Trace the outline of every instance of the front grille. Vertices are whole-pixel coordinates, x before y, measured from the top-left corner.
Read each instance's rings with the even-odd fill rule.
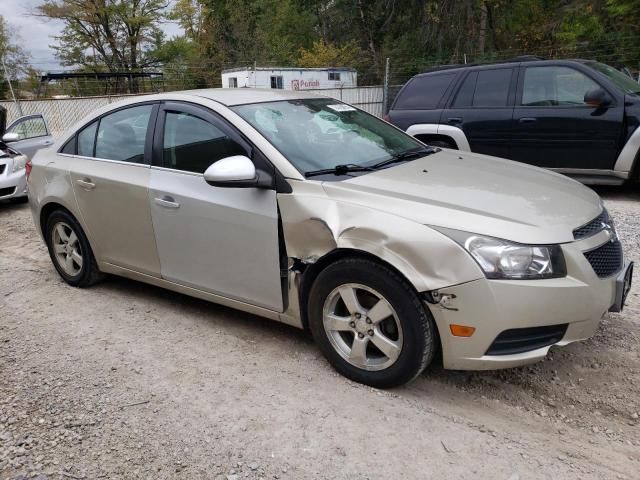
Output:
[[[5,167],[6,169],[6,164],[2,164],[1,166],[0,164],[0,174],[4,173]]]
[[[9,188],[4,188],[0,189],[0,197],[2,197],[10,195],[14,193],[16,189],[16,187],[7,187]]]
[[[604,225],[611,224],[611,220],[606,209],[601,212],[601,214],[591,221],[584,225],[578,228],[573,231],[574,239],[577,240],[583,239],[591,236],[595,234],[604,229]]]
[[[605,244],[593,250],[584,253],[584,255],[587,259],[598,277],[603,278],[611,276],[620,271],[623,265],[623,252],[621,242],[616,239]]]
[[[560,325],[522,328],[506,330],[499,334],[487,351],[485,355],[508,355],[522,353],[530,351],[555,344],[561,340],[566,332],[568,324],[562,324]]]

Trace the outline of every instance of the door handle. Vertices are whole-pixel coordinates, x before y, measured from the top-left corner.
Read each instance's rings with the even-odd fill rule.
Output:
[[[161,198],[155,198],[154,201],[156,204],[162,207],[167,208],[175,209],[179,208],[180,204],[172,197],[166,195]]]
[[[80,179],[76,180],[76,184],[80,186],[82,188],[86,190],[91,190],[95,189],[96,185],[90,179],[86,178],[84,179]]]
[[[464,120],[460,117],[450,117],[452,118],[448,118],[448,123],[451,124],[461,124],[463,121]]]
[[[534,123],[538,120],[536,118],[530,117],[519,118],[519,122],[525,124],[530,123]]]

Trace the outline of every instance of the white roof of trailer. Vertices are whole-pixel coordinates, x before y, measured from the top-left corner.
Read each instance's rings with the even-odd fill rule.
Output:
[[[341,71],[356,72],[355,68],[347,67],[331,67],[309,68],[287,67],[255,67],[252,66],[248,67],[241,67],[221,70],[223,74],[228,73],[238,72],[253,71],[292,71],[303,72],[308,71],[312,72]]]

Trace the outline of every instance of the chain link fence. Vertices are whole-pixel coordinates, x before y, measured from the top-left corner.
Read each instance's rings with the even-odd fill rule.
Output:
[[[0,106],[7,108],[7,125],[23,115],[42,114],[46,120],[49,130],[54,137],[60,135],[68,128],[96,109],[108,104],[113,103],[125,98],[135,97],[137,95],[122,95],[120,96],[105,96],[34,100],[20,100],[19,104],[12,101],[1,101]],[[359,87],[336,89],[305,90],[305,92],[318,93],[353,105],[379,117],[384,114],[383,101],[383,86],[373,86],[371,87]]]
[[[79,98],[50,99],[36,100],[20,100],[19,103],[11,101],[4,101],[0,102],[0,106],[7,108],[7,126],[12,122],[23,115],[42,114],[46,120],[49,130],[54,137],[61,134],[72,125],[83,118],[94,110],[103,106],[131,96],[132,95],[124,95],[120,96],[89,97]]]

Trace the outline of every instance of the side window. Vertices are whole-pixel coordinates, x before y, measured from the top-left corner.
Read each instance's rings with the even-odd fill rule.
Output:
[[[403,89],[394,106],[394,109],[404,110],[421,109],[435,109],[444,95],[447,89],[455,77],[456,73],[449,73],[447,74],[436,74],[416,77]]]
[[[508,68],[504,69],[482,70],[478,73],[472,105],[474,107],[502,107],[507,106],[512,73],[512,69]]]
[[[525,68],[522,98],[520,105],[525,106],[546,106],[569,105],[584,105],[584,96],[587,91],[600,86],[581,72],[569,67],[555,66]]]
[[[144,163],[144,149],[149,120],[153,107],[152,105],[140,105],[115,112],[101,118],[96,139],[95,157],[99,158],[137,163]]]
[[[270,79],[270,84],[272,89],[283,89],[283,76],[271,76]]]
[[[70,139],[69,139],[60,151],[61,154],[75,155],[76,151],[76,137],[75,135]]]
[[[469,107],[473,104],[473,100],[475,91],[478,74],[478,72],[470,72],[465,79],[458,92],[453,103],[453,108],[458,108]]]
[[[167,112],[165,118],[163,146],[163,165],[168,168],[197,173],[203,173],[213,163],[223,158],[236,155],[248,155],[245,149],[212,123],[190,114],[174,112]]]
[[[78,134],[77,145],[77,155],[82,156],[90,157],[94,157],[94,151],[95,139],[97,128],[97,121],[86,127]]]
[[[34,138],[48,135],[48,133],[44,119],[40,116],[33,116],[19,121],[8,129],[6,133],[17,133],[19,136],[19,140]]]

